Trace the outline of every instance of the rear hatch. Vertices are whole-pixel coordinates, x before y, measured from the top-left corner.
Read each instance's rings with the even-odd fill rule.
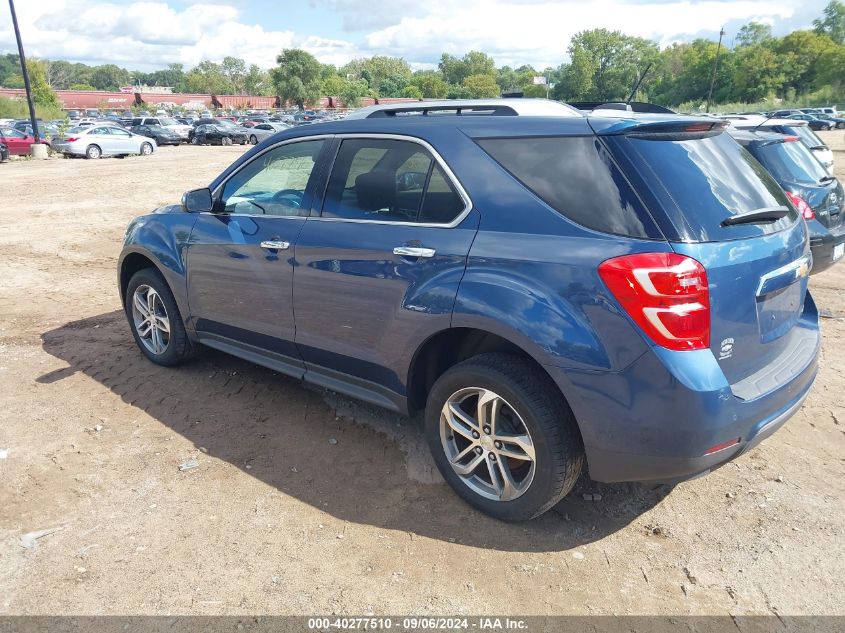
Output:
[[[839,227],[843,221],[843,189],[838,180],[828,174],[824,168],[816,159],[808,148],[795,137],[785,137],[781,140],[754,142],[748,147],[753,154],[774,177],[783,188],[801,197],[815,212],[817,220],[829,229]]]
[[[641,121],[594,127],[629,176],[676,252],[696,259],[706,270],[710,296],[710,348],[731,385],[765,371],[772,364],[794,355],[807,333],[797,326],[804,309],[808,278],[809,248],[805,224],[773,177],[745,150],[721,130],[723,123],[705,119],[674,120],[666,122]],[[792,372],[785,372],[783,382],[787,382]],[[769,390],[780,385],[767,385]]]

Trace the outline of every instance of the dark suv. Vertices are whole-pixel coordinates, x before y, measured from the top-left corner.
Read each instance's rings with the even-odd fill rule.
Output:
[[[279,132],[246,153],[204,189],[187,192],[181,202],[137,219],[128,226],[118,272],[120,291],[135,340],[146,357],[161,365],[181,364],[202,344],[404,414],[424,410],[424,432],[440,472],[457,493],[474,506],[504,520],[525,520],[546,511],[570,491],[584,466],[595,481],[678,481],[713,469],[751,449],[799,409],[815,378],[819,345],[818,315],[807,288],[810,256],[806,224],[773,178],[712,119],[595,110],[588,116],[553,101],[512,100],[430,102],[366,108],[339,122],[314,124]]]

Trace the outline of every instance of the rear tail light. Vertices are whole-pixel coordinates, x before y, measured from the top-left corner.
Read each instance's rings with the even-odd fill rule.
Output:
[[[74,142],[80,139],[79,138],[79,137],[69,137],[64,140],[67,142]]]
[[[709,348],[710,339],[710,309],[708,284],[706,271],[702,264],[689,257],[675,253],[645,253],[612,258],[599,265],[598,272],[609,289],[635,323],[657,344],[670,350],[683,351]]]
[[[786,191],[785,193],[797,210],[805,220],[810,220],[815,219],[815,212],[805,200],[792,192]]]

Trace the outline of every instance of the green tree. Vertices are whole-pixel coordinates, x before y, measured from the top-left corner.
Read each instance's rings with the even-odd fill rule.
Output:
[[[782,89],[785,79],[781,61],[773,51],[762,45],[742,46],[733,56],[731,67],[726,75],[729,79],[730,93],[729,99],[744,102],[754,102],[762,100]]]
[[[774,48],[782,63],[785,77],[784,89],[795,89],[797,94],[803,94],[823,84],[830,85],[829,81],[818,81],[824,66],[821,61],[828,53],[838,47],[827,35],[821,35],[813,31],[799,30],[791,33],[777,41]]]
[[[401,96],[406,98],[421,99],[424,97],[419,87],[415,85],[407,85],[403,90]]]
[[[217,95],[226,94],[229,83],[227,79],[224,75],[220,66],[209,60],[204,60],[186,74],[185,79],[186,88],[188,92],[193,93]]]
[[[29,59],[26,64],[33,100],[35,104],[48,108],[59,108],[61,105],[57,96],[53,91],[47,81],[46,70],[44,62],[34,59]]]
[[[358,79],[342,79],[342,84],[341,89],[337,95],[347,108],[354,108],[359,106],[361,102],[361,98],[367,94],[368,89],[368,85],[364,80]]]
[[[449,89],[441,74],[435,71],[417,71],[411,79],[411,85],[418,88],[423,98],[432,99],[441,99],[446,97]]]
[[[383,81],[390,79],[395,84],[397,80],[404,81],[402,87],[406,86],[412,75],[412,72],[409,65],[404,59],[400,58],[384,56],[374,56],[365,60],[362,69],[362,76],[366,76],[370,88],[379,89]]]
[[[317,100],[320,96],[320,85],[321,66],[314,56],[302,49],[284,49],[277,59],[278,66],[271,70],[271,78],[277,94],[284,101],[289,101],[297,105],[300,109],[304,109],[304,103]]]
[[[500,89],[494,78],[491,74],[474,74],[465,78],[462,85],[469,93],[471,98],[488,98],[500,96]]]
[[[773,38],[772,33],[772,27],[769,25],[753,21],[742,26],[739,31],[735,39],[737,47],[760,45],[770,42]]]
[[[838,0],[831,0],[826,6],[823,12],[823,16],[813,21],[813,25],[816,32],[823,35],[827,35],[835,42],[839,44],[845,43],[845,4]]]
[[[95,68],[92,73],[90,83],[99,90],[110,91],[117,90],[120,86],[124,86],[130,83],[130,76],[128,71],[113,64],[106,64]]]
[[[403,75],[395,74],[387,77],[380,82],[378,89],[379,96],[388,97],[397,97],[401,96],[403,90],[408,84],[410,80]]]
[[[339,96],[343,89],[344,91],[346,79],[336,74],[332,74],[321,81],[321,94],[327,96]]]
[[[220,65],[220,72],[228,83],[227,90],[228,94],[244,94],[245,79],[247,72],[245,60],[231,56],[225,56]]]
[[[572,98],[579,99],[605,101],[621,100],[627,97],[640,72],[644,71],[645,67],[659,58],[659,48],[653,41],[625,35],[619,31],[609,31],[605,29],[596,29],[580,32],[573,37],[569,49],[571,62],[562,72],[561,91],[570,90]]]
[[[446,53],[442,54],[439,65],[439,69],[447,83],[455,85],[463,83],[464,79],[472,75],[485,75],[496,76],[495,62],[491,57],[482,52],[476,51],[469,51],[461,59]]]
[[[8,53],[4,55],[0,55],[0,86],[10,87],[7,82],[11,76],[20,73],[20,64],[18,55]]]

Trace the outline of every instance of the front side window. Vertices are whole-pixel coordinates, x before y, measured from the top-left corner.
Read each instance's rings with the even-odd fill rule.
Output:
[[[226,213],[239,214],[289,216],[306,216],[310,207],[310,201],[306,195],[309,182],[315,172],[314,168],[325,141],[321,140],[313,140],[286,144],[258,156],[231,177],[225,184],[220,201]]]
[[[341,219],[447,224],[455,220],[465,208],[465,204],[430,153],[418,143],[400,140],[367,138],[363,139],[346,139],[341,144],[328,182],[322,216]]]

